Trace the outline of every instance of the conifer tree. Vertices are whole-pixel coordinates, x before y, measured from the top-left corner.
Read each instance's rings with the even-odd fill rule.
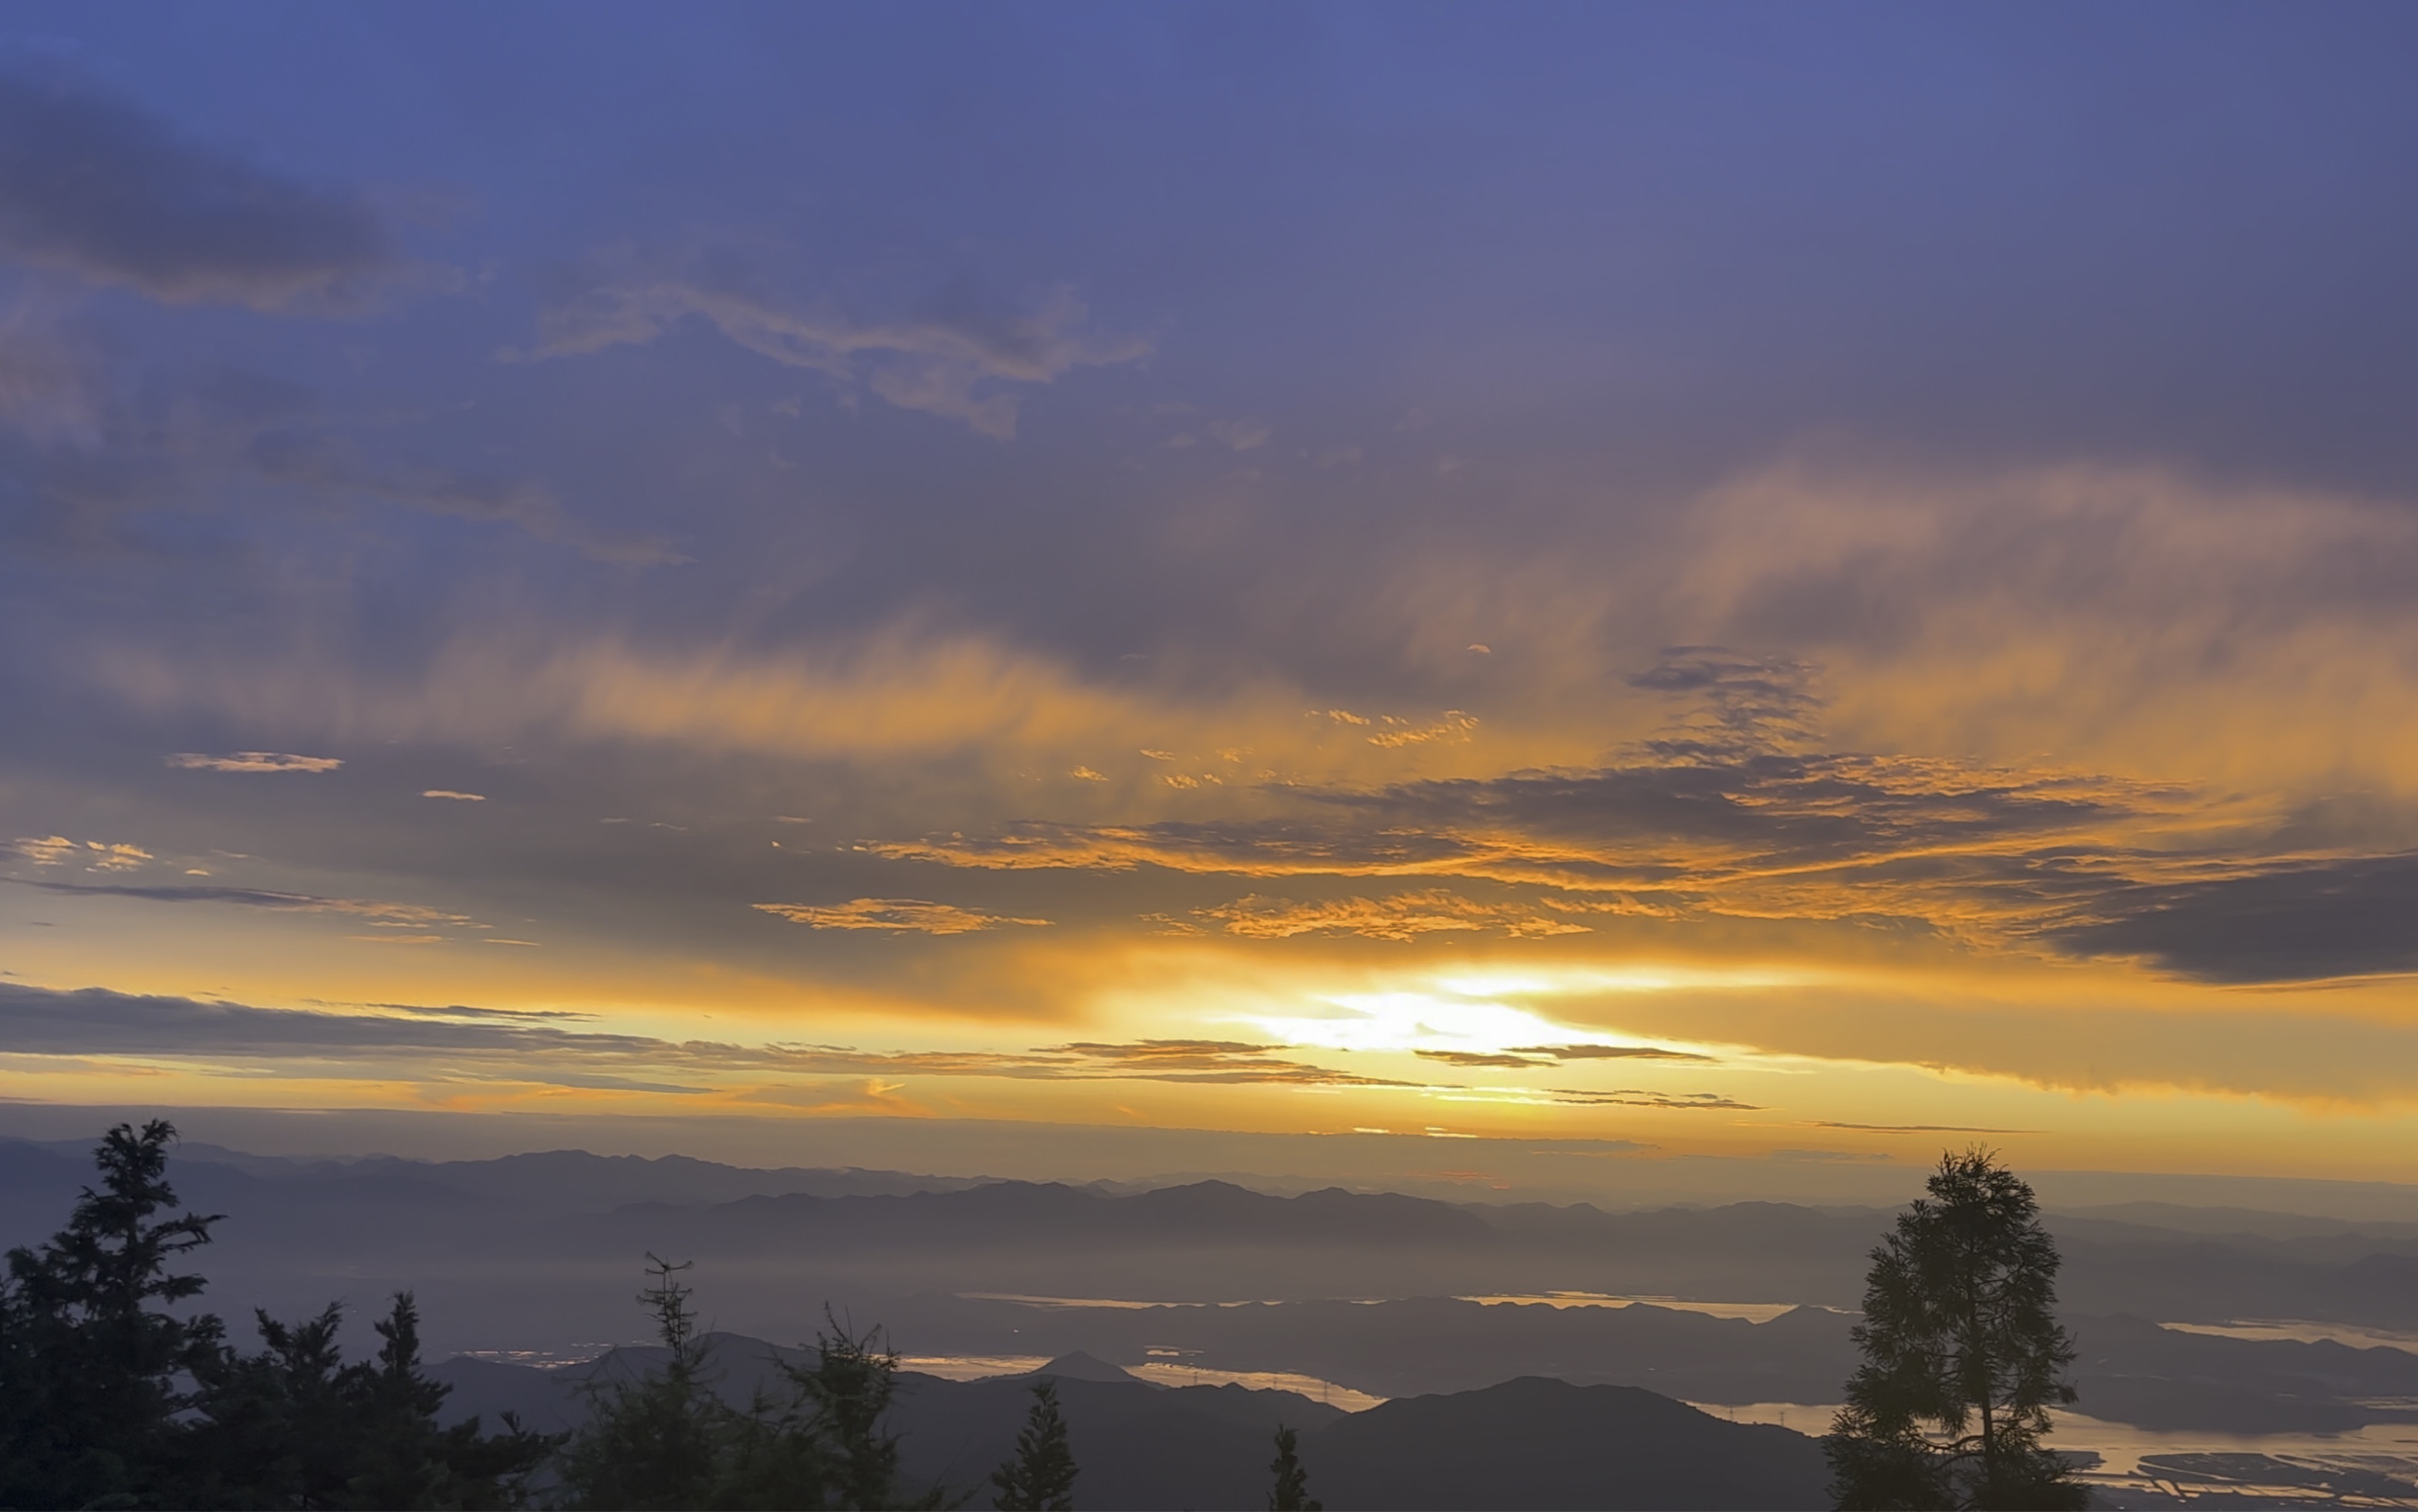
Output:
[[[997,1492],[993,1505],[1004,1512],[1071,1512],[1073,1487],[1078,1474],[1053,1382],[1044,1379],[1031,1387],[1034,1398],[1025,1428],[1018,1433],[1017,1456],[994,1472],[991,1478]]]
[[[177,1202],[164,1168],[176,1129],[166,1121],[150,1121],[138,1134],[130,1123],[113,1126],[94,1153],[101,1184],[84,1188],[65,1229],[38,1249],[11,1248],[0,1294],[0,1506],[77,1506],[106,1500],[139,1502],[149,1492],[180,1443],[179,1413],[190,1404],[183,1379],[213,1360],[222,1327],[214,1316],[180,1317],[168,1309],[203,1291],[201,1277],[171,1273],[176,1258],[208,1242],[217,1216],[156,1217]]]
[[[572,1506],[589,1508],[678,1509],[708,1506],[714,1482],[726,1410],[714,1394],[709,1374],[710,1349],[699,1336],[689,1289],[678,1277],[692,1262],[672,1263],[649,1254],[650,1284],[638,1299],[655,1318],[658,1336],[670,1356],[663,1368],[633,1380],[591,1380],[588,1389],[592,1415],[569,1443],[559,1468]]]
[[[884,1344],[879,1326],[857,1336],[825,1307],[826,1331],[819,1331],[814,1366],[781,1365],[798,1395],[799,1407],[811,1423],[827,1461],[834,1506],[867,1512],[889,1507],[937,1508],[944,1504],[939,1487],[918,1498],[903,1499],[897,1484],[899,1452],[896,1435],[883,1432],[882,1423],[895,1396],[897,1355]]]
[[[1268,1501],[1269,1512],[1323,1512],[1322,1504],[1308,1495],[1306,1474],[1297,1457],[1295,1429],[1280,1424],[1274,1434],[1277,1455],[1270,1467],[1274,1476],[1274,1486]]]
[[[2060,1260],[2029,1187],[1979,1148],[1943,1156],[1924,1199],[1912,1203],[1873,1255],[1862,1321],[1852,1333],[1866,1360],[1846,1385],[1846,1400],[1826,1446],[1834,1475],[1831,1490],[1842,1509],[1959,1508],[2082,1508],[2088,1496],[2060,1459],[2042,1447],[2050,1406],[2075,1400],[2059,1373],[2075,1357],[2072,1340],[2055,1318],[2055,1278]]]
[[[354,1367],[346,1382],[356,1407],[353,1473],[348,1482],[356,1505],[366,1507],[499,1508],[521,1504],[528,1477],[553,1454],[562,1438],[528,1431],[510,1412],[503,1414],[501,1433],[485,1435],[477,1416],[442,1428],[437,1416],[451,1387],[423,1374],[420,1354],[418,1308],[411,1291],[395,1292],[389,1316],[373,1323],[382,1344],[375,1363]]]

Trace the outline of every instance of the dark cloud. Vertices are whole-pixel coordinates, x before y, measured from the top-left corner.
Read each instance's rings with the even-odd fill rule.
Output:
[[[283,911],[321,912],[355,917],[384,924],[486,928],[469,917],[423,907],[378,900],[339,898],[277,891],[204,884],[101,884],[0,878],[4,881],[59,893],[117,897],[173,904],[216,904]]]
[[[271,311],[347,303],[394,267],[395,250],[375,211],[354,192],[307,185],[185,137],[151,112],[64,76],[0,70],[0,252],[33,264],[133,289],[164,301],[233,303]]]
[[[744,1078],[771,1075],[970,1076],[1048,1080],[1129,1080],[1226,1085],[1411,1086],[1278,1057],[1270,1045],[1187,1039],[1073,1043],[1021,1052],[865,1052],[835,1046],[679,1041],[561,1027],[559,1014],[399,1005],[373,1012],[264,1008],[225,1001],[125,994],[96,988],[64,992],[0,982],[0,1053],[57,1056],[126,1055],[225,1061],[376,1062],[390,1076],[399,1062],[413,1076],[689,1092],[701,1089],[661,1080],[666,1075]]]
[[[1578,1106],[1610,1106],[1641,1107],[1667,1110],[1760,1111],[1760,1107],[1712,1092],[1669,1093],[1639,1089],[1595,1091],[1577,1089],[1553,1089],[1549,1094],[1557,1102]]]
[[[2165,811],[2176,798],[2169,790],[2064,773],[2028,773],[1905,756],[1696,749],[1682,756],[1641,751],[1643,759],[1594,769],[1519,771],[1503,776],[1410,783],[1371,790],[1291,788],[1285,795],[1313,811],[1293,818],[1166,821],[1134,826],[1079,826],[1029,820],[984,836],[870,844],[865,848],[895,859],[1007,870],[1055,867],[1121,870],[1145,863],[1184,871],[1262,877],[1300,875],[1456,877],[1629,894],[1637,911],[1703,904],[1714,891],[1751,908],[1818,873],[1899,887],[2031,886],[2045,895],[2091,885],[2073,859],[2104,847],[2052,847]],[[1231,909],[1214,915],[1222,923],[1294,923]]]
[[[1585,928],[1567,917],[1582,912],[1797,918],[1893,917],[2071,955],[2134,956],[2175,975],[2219,983],[2290,982],[2418,971],[2418,853],[2274,863],[2252,836],[2235,850],[2172,851],[2126,843],[2125,835],[2200,802],[2181,790],[2061,772],[2022,772],[1936,759],[1659,743],[1629,764],[1396,785],[1372,791],[1295,789],[1288,796],[1326,813],[1290,818],[1089,827],[1028,822],[985,836],[867,847],[880,855],[971,867],[1127,869],[1140,864],[1233,876],[1418,876],[1617,894],[1619,903],[1477,902],[1438,888],[1397,896],[1301,903],[1255,895],[1193,914],[1233,934],[1263,938],[1332,932],[1399,940],[1484,926],[1537,935]],[[1738,664],[1666,664],[1673,687],[1733,676]]]
[[[1785,657],[1752,658],[1714,646],[1678,646],[1665,649],[1658,664],[1629,679],[1630,685],[1642,690],[1690,696],[1698,702],[1699,710],[1670,735],[1650,743],[1649,748],[1668,755],[1759,748],[1802,738],[1821,702],[1811,688],[1814,669],[1808,664]]]
[[[1513,1054],[1551,1057],[1557,1060],[1641,1059],[1710,1062],[1715,1058],[1702,1054],[1665,1049],[1652,1046],[1572,1044],[1569,1045],[1513,1047]]]
[[[1553,1061],[1517,1054],[1430,1049],[1417,1049],[1413,1053],[1419,1058],[1459,1067],[1478,1068],[1522,1068],[1553,1065]]]
[[[2177,974],[2210,982],[2245,985],[2418,972],[2418,853],[2398,853],[2247,869],[2244,874],[2181,882],[2113,886],[2089,901],[2086,919],[2051,927],[2047,937],[2074,955],[2139,956]]]

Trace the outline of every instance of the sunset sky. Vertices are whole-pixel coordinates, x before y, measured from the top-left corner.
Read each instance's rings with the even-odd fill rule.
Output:
[[[2418,10],[2406,6],[1082,5],[111,7],[19,2],[0,21],[0,1087],[30,1102],[1043,1121],[1238,1131],[1515,1135],[1657,1153],[1919,1163],[1968,1138],[2059,1168],[2418,1180]]]

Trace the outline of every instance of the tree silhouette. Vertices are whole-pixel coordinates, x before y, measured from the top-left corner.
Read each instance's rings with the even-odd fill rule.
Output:
[[[1924,1199],[1912,1203],[1872,1256],[1862,1322],[1852,1333],[1866,1360],[1846,1384],[1846,1400],[1826,1446],[1833,1473],[1832,1492],[1842,1509],[1959,1508],[2082,1508],[2088,1494],[2058,1458],[2040,1446],[2049,1428],[2048,1407],[2075,1399],[2058,1374],[2074,1357],[2074,1347],[2054,1315],[2058,1253],[2028,1185],[1998,1165],[1990,1151],[1944,1153]]]
[[[670,1356],[663,1368],[626,1381],[591,1377],[586,1388],[592,1413],[562,1454],[559,1471],[572,1506],[592,1508],[673,1509],[711,1505],[727,1411],[713,1392],[708,1372],[711,1350],[699,1336],[689,1289],[678,1276],[694,1262],[671,1263],[649,1254],[650,1287],[637,1299],[655,1319],[658,1336]]]
[[[167,1147],[177,1138],[172,1123],[152,1120],[138,1134],[129,1123],[113,1126],[94,1154],[101,1185],[84,1188],[66,1227],[38,1249],[10,1249],[6,1281],[0,1288],[0,1504],[14,1506],[82,1505],[105,1499],[141,1498],[178,1443],[178,1415],[191,1402],[180,1382],[214,1359],[222,1329],[215,1317],[180,1318],[167,1308],[202,1291],[201,1277],[170,1274],[174,1259],[208,1242],[217,1216],[154,1217],[177,1200],[164,1175]]]
[[[859,1336],[825,1307],[826,1331],[818,1331],[815,1363],[811,1367],[781,1363],[813,1428],[829,1467],[835,1506],[868,1512],[883,1508],[938,1508],[944,1504],[944,1492],[936,1487],[918,1498],[903,1499],[897,1481],[899,1453],[897,1437],[881,1428],[896,1392],[897,1357],[885,1344],[879,1325]]]
[[[1017,1457],[1003,1464],[990,1476],[997,1492],[993,1505],[1004,1512],[1071,1512],[1073,1488],[1078,1473],[1059,1407],[1054,1382],[1044,1379],[1031,1387],[1034,1398],[1025,1428],[1018,1433]]]
[[[1269,1512],[1323,1512],[1322,1503],[1308,1496],[1306,1474],[1297,1457],[1295,1429],[1280,1424],[1275,1434],[1276,1457],[1270,1467],[1274,1476],[1274,1486],[1268,1501]]]
[[[417,1309],[406,1292],[376,1328],[385,1343],[375,1363],[344,1364],[338,1342],[343,1312],[335,1305],[297,1324],[256,1314],[264,1350],[249,1356],[224,1345],[221,1321],[207,1313],[182,1319],[168,1308],[203,1291],[202,1278],[171,1273],[174,1258],[207,1242],[214,1216],[156,1217],[176,1200],[164,1174],[171,1124],[113,1127],[95,1153],[101,1188],[84,1190],[65,1229],[38,1250],[12,1249],[0,1292],[0,1506],[277,1506],[316,1508],[473,1508],[521,1505],[526,1476],[554,1449],[555,1439],[523,1431],[508,1418],[504,1435],[483,1437],[477,1418],[441,1428],[436,1418],[449,1388],[421,1372]]]

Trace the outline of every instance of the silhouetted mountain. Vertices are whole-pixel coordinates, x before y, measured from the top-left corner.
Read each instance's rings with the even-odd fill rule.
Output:
[[[1059,1356],[1029,1373],[1010,1378],[1030,1382],[1046,1380],[1146,1383],[1121,1367],[1096,1358],[1080,1350]]]
[[[1784,1508],[1823,1506],[1827,1470],[1815,1441],[1785,1428],[1729,1423],[1648,1391],[1526,1379],[1471,1392],[1396,1400],[1354,1416],[1293,1393],[1227,1386],[1158,1387],[1090,1359],[1044,1367],[1055,1380],[1080,1472],[1078,1506],[1135,1508],[1254,1507],[1264,1502],[1271,1437],[1279,1423],[1298,1428],[1312,1491],[1331,1508]],[[902,1468],[911,1482],[971,1489],[1009,1455],[1031,1401],[1027,1376],[956,1382],[905,1372],[891,1428],[902,1434]],[[650,1367],[661,1351],[618,1351],[588,1366],[549,1371],[462,1359],[434,1372],[456,1389],[446,1409],[451,1418],[513,1408],[535,1427],[568,1428],[585,1415],[577,1382]],[[771,1378],[770,1360],[796,1354],[758,1340],[712,1335],[721,1392],[736,1403]]]
[[[292,1319],[336,1298],[366,1315],[399,1287],[418,1291],[432,1355],[463,1349],[557,1349],[636,1332],[631,1300],[643,1253],[697,1260],[702,1305],[727,1327],[801,1337],[828,1300],[883,1321],[907,1353],[1148,1358],[1155,1348],[1213,1370],[1297,1372],[1388,1397],[1464,1391],[1527,1375],[1646,1388],[1696,1402],[1831,1401],[1855,1361],[1844,1315],[1808,1306],[1759,1324],[1654,1307],[1480,1306],[1453,1297],[1574,1291],[1851,1307],[1887,1213],[1763,1203],[1617,1214],[1584,1206],[1482,1206],[1330,1189],[1278,1198],[1221,1180],[1137,1192],[1051,1184],[961,1183],[867,1171],[747,1171],[709,1162],[550,1153],[480,1162],[286,1161],[185,1146],[172,1170],[185,1206],[230,1215],[200,1260],[212,1308],[240,1324],[255,1305]],[[2418,1233],[2271,1214],[2169,1213],[2138,1203],[2123,1212],[2208,1229],[2144,1226],[2107,1211],[2052,1219],[2066,1259],[2060,1294],[2081,1335],[2086,1411],[2142,1425],[2270,1431],[2400,1420],[2392,1399],[2416,1397],[2410,1352],[2194,1336],[2143,1323],[2287,1317],[2386,1329],[2418,1327]],[[0,1140],[0,1243],[36,1242],[54,1229],[91,1171],[84,1143]],[[1167,1307],[1031,1306],[998,1297],[1023,1295],[1282,1304]],[[623,1199],[672,1189],[683,1201]]]
[[[1329,1507],[1577,1509],[1826,1507],[1829,1473],[1817,1440],[1781,1427],[1730,1423],[1646,1390],[1611,1385],[1583,1386],[1532,1376],[1474,1392],[1397,1400],[1330,1425],[1307,1439],[1303,1451],[1314,1491]]]

